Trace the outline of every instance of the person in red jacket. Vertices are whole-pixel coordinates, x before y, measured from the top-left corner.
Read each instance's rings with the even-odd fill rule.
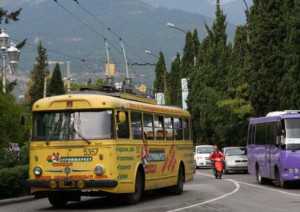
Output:
[[[215,161],[218,159],[222,161],[224,161],[225,158],[223,153],[219,150],[218,146],[216,146],[215,151],[212,152],[209,157],[210,160],[213,161],[212,167],[213,169],[214,175],[216,174]],[[224,167],[224,164],[223,165]]]
[[[220,159],[224,160],[224,154],[220,151],[218,147],[216,145],[215,151],[214,151],[210,154],[209,159],[214,161],[216,159]]]

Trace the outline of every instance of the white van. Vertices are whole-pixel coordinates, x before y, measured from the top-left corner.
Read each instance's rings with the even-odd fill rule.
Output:
[[[215,150],[215,146],[211,145],[200,145],[195,147],[195,153],[194,158],[196,162],[196,167],[199,168],[210,168],[212,164],[210,160],[209,159],[210,154]]]

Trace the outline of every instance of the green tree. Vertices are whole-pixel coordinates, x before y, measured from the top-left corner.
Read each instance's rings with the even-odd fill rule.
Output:
[[[4,21],[7,25],[9,22],[10,21],[17,21],[19,20],[18,17],[20,14],[22,10],[23,9],[19,9],[15,11],[11,12],[7,11],[0,7],[0,24]]]
[[[169,74],[168,81],[168,90],[171,91],[170,94],[170,103],[171,105],[182,106],[181,99],[181,60],[180,55],[178,52],[177,55],[171,66],[171,70]]]
[[[300,109],[300,83],[299,85],[300,77],[300,29],[299,31],[300,25],[300,2],[292,0],[286,0],[283,5],[285,13],[285,21],[287,28],[287,36],[285,42],[285,61],[283,69],[284,69],[285,73],[280,85],[282,92],[280,103],[280,107],[284,109]]]
[[[167,78],[167,71],[164,54],[161,51],[159,54],[159,58],[155,68],[155,78],[153,86],[154,88],[154,92],[156,93],[160,92],[164,93],[166,90],[167,84],[166,86]]]
[[[248,53],[248,45],[247,40],[248,32],[246,26],[238,26],[235,33],[234,46],[233,44],[232,54],[230,62],[230,69],[227,77],[228,81],[228,83],[231,87],[235,87],[247,82],[247,74],[245,73],[246,69]]]
[[[62,79],[62,75],[61,73],[59,64],[56,64],[50,81],[48,90],[48,94],[49,96],[60,95],[65,94],[64,83]]]
[[[43,46],[41,42],[39,42],[37,49],[38,54],[36,58],[35,64],[31,73],[31,80],[30,82],[28,95],[29,101],[31,105],[36,101],[41,98],[43,98],[44,82],[45,78],[48,74],[47,66],[48,68],[47,59],[47,51]]]
[[[93,83],[93,82],[89,80],[85,83],[72,83],[71,86],[71,90],[75,90],[77,91],[81,89],[81,88],[98,89],[105,84],[105,81],[103,79],[99,78]]]
[[[16,143],[23,144],[27,140],[26,127],[22,126],[21,121],[21,117],[23,113],[23,108],[15,102],[15,100],[13,96],[9,95],[5,95],[0,93],[0,147],[0,151],[2,147],[7,147],[8,143]]]
[[[255,115],[264,115],[268,112],[281,109],[280,106],[280,101],[284,98],[289,98],[288,96],[284,97],[282,95],[282,87],[279,86],[279,82],[282,80],[285,70],[281,67],[284,67],[285,55],[284,51],[285,47],[285,40],[287,36],[286,24],[284,18],[283,2],[276,0],[255,0],[250,12],[248,24],[249,28],[249,41],[251,45],[249,45],[249,59],[246,72],[248,75],[250,94],[249,92],[251,103],[254,108]]]
[[[184,47],[182,60],[181,65],[181,77],[184,78],[189,78],[191,73],[192,73],[195,68],[196,58],[197,58],[200,45],[200,42],[198,37],[198,33],[196,29],[195,29],[193,33],[189,31],[186,35],[185,47]]]
[[[190,81],[189,109],[192,115],[194,138],[195,142],[208,143],[214,143],[223,144],[229,139],[222,127],[229,121],[225,109],[220,101],[228,98],[227,93],[228,90],[227,77],[230,68],[231,50],[231,45],[227,45],[226,22],[226,18],[220,6],[220,2],[217,0],[216,17],[211,28],[206,26],[208,36],[201,42],[198,52],[198,61],[197,68],[194,73],[191,74]]]

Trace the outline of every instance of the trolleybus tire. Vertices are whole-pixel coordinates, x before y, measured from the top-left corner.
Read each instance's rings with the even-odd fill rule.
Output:
[[[257,167],[256,170],[256,177],[257,183],[263,185],[267,183],[267,179],[261,176],[259,167]]]
[[[48,196],[49,203],[55,208],[61,208],[65,207],[68,201],[65,197],[64,193],[62,192],[50,192]]]
[[[135,191],[134,193],[126,194],[125,197],[125,202],[128,204],[134,204],[138,203],[141,199],[144,191],[144,176],[141,170],[139,169],[136,176],[135,185]]]
[[[279,187],[283,188],[287,188],[288,187],[287,184],[289,184],[280,177],[280,173],[277,167],[275,170],[275,173],[276,183]]]
[[[183,189],[185,180],[184,171],[184,169],[182,163],[179,168],[177,179],[177,184],[174,186],[170,188],[170,192],[175,195],[179,195],[183,193]]]

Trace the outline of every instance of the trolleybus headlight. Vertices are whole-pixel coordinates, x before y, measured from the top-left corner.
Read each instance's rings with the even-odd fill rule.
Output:
[[[79,180],[77,183],[78,188],[82,189],[83,187],[84,189],[85,184],[83,180]]]
[[[104,169],[101,165],[97,165],[94,170],[94,173],[98,176],[100,176],[104,174]]]
[[[41,176],[42,174],[42,169],[39,167],[35,167],[33,170],[34,175],[37,176]]]
[[[57,185],[56,181],[52,180],[49,182],[49,184],[50,188],[54,189],[58,186]]]

